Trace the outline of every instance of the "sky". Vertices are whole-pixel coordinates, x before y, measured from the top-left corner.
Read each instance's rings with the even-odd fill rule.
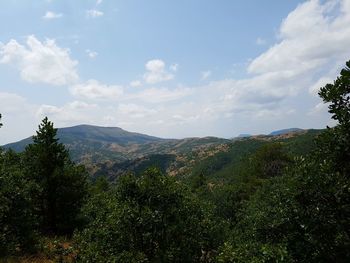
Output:
[[[308,1],[252,0],[115,0],[39,0],[35,1],[11,0],[0,2],[0,110],[3,126],[0,130],[0,145],[32,136],[45,115],[59,128],[83,124],[118,127],[131,131],[167,138],[176,138],[213,136],[231,138],[243,133],[254,134],[265,134],[275,130],[292,127],[305,128],[322,128],[333,124],[327,111],[327,107],[317,95],[318,89],[336,78],[350,56],[350,0],[312,0]]]

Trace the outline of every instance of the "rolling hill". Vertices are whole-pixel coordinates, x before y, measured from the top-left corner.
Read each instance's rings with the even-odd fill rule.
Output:
[[[61,142],[69,149],[72,159],[77,162],[89,165],[98,163],[127,161],[154,154],[181,154],[189,152],[195,149],[198,150],[210,147],[216,145],[224,144],[230,141],[230,140],[213,137],[177,139],[165,139],[138,133],[130,132],[117,127],[103,127],[88,125],[80,125],[76,126],[58,129],[57,135]],[[18,152],[23,151],[28,144],[32,143],[32,138],[30,137],[20,141],[2,146],[6,149],[11,149]]]
[[[158,166],[162,171],[174,176],[184,176],[189,174],[204,173],[216,177],[221,177],[229,174],[241,158],[254,151],[263,144],[275,141],[283,142],[287,146],[289,151],[296,154],[304,154],[313,148],[312,140],[320,132],[316,130],[289,129],[273,132],[268,135],[258,135],[246,137],[238,137],[231,140],[214,137],[175,139],[165,139],[138,133],[130,132],[117,127],[103,127],[88,125],[79,125],[74,127],[60,128],[57,133],[59,139],[69,150],[73,160],[86,166],[92,177],[105,176],[113,180],[123,173],[130,171],[138,173],[150,166]],[[32,137],[13,143],[4,145],[3,148],[10,148],[18,152],[23,151],[28,144],[32,143]]]

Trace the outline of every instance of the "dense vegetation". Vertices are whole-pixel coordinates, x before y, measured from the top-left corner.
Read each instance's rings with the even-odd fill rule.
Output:
[[[90,182],[83,167],[72,162],[66,149],[56,138],[57,131],[45,117],[31,143],[21,154],[3,150],[0,155],[0,257],[6,258],[45,253],[46,257],[57,261],[78,262],[348,262],[350,258],[350,60],[334,82],[320,89],[319,95],[329,106],[329,111],[338,123],[334,128],[328,128],[318,136],[314,143],[310,142],[310,133],[298,140],[278,141],[240,140],[227,151],[218,153],[198,164],[188,176],[177,178],[169,176],[157,168],[150,168],[139,174],[124,174],[111,183],[102,176],[94,182]]]

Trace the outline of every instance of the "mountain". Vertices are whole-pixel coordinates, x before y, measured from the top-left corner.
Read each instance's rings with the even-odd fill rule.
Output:
[[[88,125],[79,125],[77,126],[62,128],[58,129],[57,135],[61,142],[68,146],[74,145],[78,142],[82,142],[90,144],[94,142],[103,144],[110,143],[115,143],[124,146],[135,143],[141,144],[165,140],[163,139],[138,133],[129,132],[122,129],[118,127],[103,127]],[[32,143],[32,136],[21,141],[4,145],[5,148],[10,148],[14,150],[19,152],[23,151],[28,144]]]
[[[277,130],[270,133],[269,135],[273,136],[277,135],[281,135],[294,132],[298,132],[303,131],[303,129],[297,128],[289,128],[287,129]]]
[[[315,139],[323,130],[312,129],[304,130],[297,129],[292,132],[279,134],[277,135],[261,135],[235,139],[232,143],[228,144],[225,149],[207,157],[193,164],[191,168],[191,175],[196,176],[201,175],[212,180],[216,180],[220,181],[231,180],[232,178],[239,168],[239,164],[243,159],[248,157],[258,149],[264,145],[272,143],[281,143],[288,154],[292,156],[301,156],[306,155],[316,148]]]
[[[239,138],[250,137],[253,135],[244,133],[243,134],[239,134],[237,137]]]
[[[193,150],[200,150],[209,147],[229,142],[229,140],[213,137],[197,138],[175,139],[165,139],[138,133],[130,132],[117,127],[103,127],[88,125],[79,125],[74,127],[60,128],[58,130],[57,135],[61,142],[69,149],[71,156],[74,161],[88,165],[93,165],[99,163],[121,162],[135,159],[154,154],[181,154],[190,152]],[[20,141],[2,146],[8,149],[10,148],[18,152],[23,151],[28,144],[32,143],[32,138],[30,137]]]
[[[59,128],[57,134],[59,139],[69,150],[73,160],[86,166],[92,177],[106,176],[111,180],[128,171],[139,173],[151,166],[157,166],[164,172],[174,176],[184,176],[194,173],[208,174],[218,178],[229,176],[240,159],[264,144],[275,141],[283,142],[291,151],[297,154],[306,153],[313,148],[312,140],[321,131],[315,130],[287,129],[273,132],[269,135],[261,135],[245,137],[238,137],[231,140],[214,137],[175,139],[165,139],[138,133],[130,132],[117,127],[102,127],[87,125],[81,125],[73,127]],[[16,151],[23,151],[25,146],[32,142],[31,137],[18,142],[5,145],[4,148],[10,148]]]

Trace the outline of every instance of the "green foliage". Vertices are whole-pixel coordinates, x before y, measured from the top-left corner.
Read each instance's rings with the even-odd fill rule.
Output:
[[[333,84],[328,84],[320,89],[319,94],[325,103],[330,103],[329,107],[329,111],[332,115],[332,118],[338,121],[341,127],[349,127],[350,123],[350,61],[348,61],[345,68],[341,70],[340,76],[335,80]]]
[[[222,219],[226,220],[232,224],[236,224],[238,219],[237,217],[245,201],[247,201],[261,185],[263,181],[273,177],[281,176],[285,168],[292,163],[291,157],[287,154],[285,149],[281,143],[272,143],[268,144],[264,143],[261,147],[257,149],[255,153],[249,155],[239,161],[235,161],[234,173],[231,176],[230,181],[224,183],[212,181],[213,183],[209,181],[210,177],[206,177],[202,174],[191,177],[191,184],[195,191],[201,198],[215,204],[215,214],[219,216]]]
[[[248,139],[248,140],[237,141],[232,143],[229,148],[227,152],[220,152],[214,155],[207,158],[201,162],[196,165],[193,169],[192,174],[195,177],[201,174],[206,178],[209,178],[215,181],[230,181],[235,174],[238,164],[247,156],[254,152],[265,143],[262,141],[256,140],[252,140]]]
[[[214,182],[235,183],[243,170],[249,169],[250,171],[245,174],[258,173],[258,171],[253,172],[250,166],[252,162],[248,163],[254,153],[259,149],[266,152],[260,154],[263,155],[268,159],[268,155],[269,147],[271,152],[276,158],[276,163],[265,162],[265,165],[277,169],[283,163],[289,163],[293,156],[306,155],[310,152],[315,149],[314,138],[320,134],[320,130],[310,130],[292,137],[290,138],[283,138],[277,139],[269,137],[259,138],[261,139],[250,138],[234,141],[229,147],[228,151],[222,151],[201,161],[194,166],[190,180],[199,176],[200,174],[204,176],[207,181]],[[267,146],[265,150],[260,148],[265,145],[271,145],[271,144],[276,146]],[[275,157],[271,156],[272,160]],[[245,167],[241,168],[243,164]]]
[[[84,210],[89,222],[88,227],[76,235],[80,260],[86,262],[198,262],[201,257],[209,255],[212,249],[218,246],[220,234],[215,235],[220,229],[210,215],[208,206],[204,206],[179,183],[172,178],[164,175],[155,169],[149,169],[140,178],[129,174],[121,177],[116,188],[108,193],[104,192],[93,197],[87,205]]]
[[[151,154],[143,157],[125,161],[123,162],[119,162],[115,163],[111,166],[107,164],[103,164],[99,165],[99,169],[95,172],[93,176],[96,177],[107,176],[110,181],[116,180],[120,176],[125,173],[130,172],[134,173],[138,175],[142,173],[150,167],[155,167],[159,168],[161,172],[165,173],[167,169],[175,160],[176,156],[172,154]]]
[[[29,181],[25,178],[22,171],[19,166],[20,162],[20,157],[12,151],[4,153],[0,149],[0,256],[10,255],[14,255],[26,252],[32,252],[35,248],[34,244],[37,237],[35,230],[36,226],[35,218],[32,211],[31,197],[31,193],[36,190],[36,185]]]
[[[69,155],[63,144],[59,143],[56,137],[57,132],[52,123],[46,117],[42,122],[37,133],[33,138],[34,143],[27,146],[24,154],[25,174],[39,186],[39,190],[33,196],[33,201],[37,215],[40,220],[40,227],[44,232],[55,233],[71,233],[75,227],[79,224],[78,216],[80,207],[87,192],[86,173],[83,167],[74,165],[70,160]]]
[[[249,172],[251,176],[259,178],[268,178],[280,176],[282,175],[285,168],[292,162],[292,158],[287,154],[281,143],[272,143],[263,146],[258,149],[253,155],[249,161],[249,166],[245,167]]]
[[[329,111],[332,115],[332,118],[338,121],[340,124],[333,128],[328,128],[327,132],[320,138],[319,142],[321,154],[326,154],[327,157],[338,163],[340,167],[350,172],[350,106],[350,61],[348,61],[345,68],[341,72],[339,77],[335,80],[333,84],[327,84],[325,87],[321,88],[319,94],[325,103],[329,103]]]
[[[350,257],[350,204],[350,180],[349,175],[350,167],[349,136],[350,130],[348,125],[350,121],[349,102],[349,68],[345,68],[335,83],[326,85],[320,92],[320,96],[327,102],[331,103],[329,107],[334,119],[338,120],[339,124],[333,128],[329,128],[317,138],[317,146],[310,156],[298,159],[295,164],[288,169],[284,175],[265,180],[263,184],[248,200],[242,208],[237,226],[233,229],[231,239],[222,248],[218,258],[218,262],[348,262]]]
[[[316,160],[307,159],[298,161],[297,165],[291,170],[287,176],[270,179],[253,195],[245,205],[239,222],[236,228],[230,245],[232,249],[224,247],[220,257],[224,258],[234,254],[236,262],[246,262],[245,257],[259,262],[267,262],[271,260],[275,262],[289,262],[288,257],[298,262],[346,262],[350,255],[350,240],[348,235],[350,212],[349,200],[350,195],[348,178],[334,171],[334,167],[328,163],[321,164]]]

